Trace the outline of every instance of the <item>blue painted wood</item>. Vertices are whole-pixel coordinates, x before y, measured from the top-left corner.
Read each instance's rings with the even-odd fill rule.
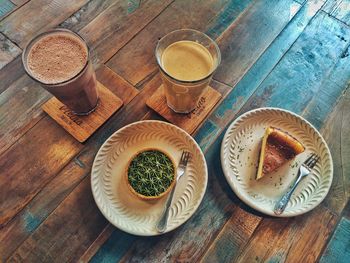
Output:
[[[133,242],[137,237],[126,233],[116,229],[109,238],[100,248],[96,254],[92,257],[90,262],[93,263],[113,263],[119,261],[122,257],[127,251],[129,249]]]
[[[208,122],[216,123],[216,129],[211,129],[212,134],[218,134],[224,126],[231,122],[235,115],[263,81],[270,72],[276,65],[287,51],[300,35],[315,14],[321,7],[324,3],[320,1],[306,3],[276,39],[272,43],[269,47],[252,67],[230,93],[221,103],[209,118]],[[202,128],[198,132],[195,138],[201,145],[202,143],[200,138],[205,138],[206,142],[203,146],[207,147],[216,139],[215,136],[210,136],[205,129],[206,125],[205,123]]]
[[[317,95],[328,87],[322,86],[322,82],[330,77],[333,69],[343,53],[347,49],[350,39],[350,28],[348,28],[338,21],[322,12],[317,15],[313,20],[310,26],[306,28],[304,32],[286,54],[280,62],[258,88],[248,102],[243,108],[241,112],[254,108],[267,106],[278,107],[300,113],[304,110],[313,97]]]
[[[350,44],[347,49],[342,53],[339,60],[337,64],[334,68],[328,80],[324,83],[322,83],[323,88],[313,100],[305,111],[305,117],[310,121],[319,129],[322,125],[323,121],[332,110],[337,102],[339,97],[349,88],[350,72]],[[348,45],[349,43],[348,39],[344,39],[344,41],[348,41]]]
[[[204,150],[208,148],[208,147],[211,143],[213,139],[217,137],[220,130],[218,126],[210,120],[207,120],[202,126],[199,132],[196,134],[195,139],[199,144],[203,151]]]
[[[328,0],[323,9],[328,13],[336,18],[350,26],[350,0]]]
[[[224,32],[227,28],[252,2],[252,0],[235,0],[231,1],[228,1],[227,5],[222,9],[222,12],[219,12],[218,16],[215,17],[210,23],[206,32],[211,38],[216,39]]]
[[[346,219],[347,218],[342,218],[335,231],[322,256],[320,259],[320,263],[348,263],[350,260],[350,220]]]
[[[0,0],[0,19],[10,12],[11,11],[16,7],[10,0]]]

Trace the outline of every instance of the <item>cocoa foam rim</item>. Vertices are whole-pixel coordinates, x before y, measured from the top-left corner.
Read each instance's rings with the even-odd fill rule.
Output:
[[[70,82],[77,78],[80,75],[84,72],[89,64],[90,58],[90,49],[86,42],[86,40],[81,36],[79,34],[68,29],[60,28],[56,28],[49,30],[39,34],[32,38],[25,47],[22,53],[22,64],[25,71],[30,78],[44,86],[60,86]],[[32,75],[29,69],[27,69],[27,64],[26,60],[30,50],[37,41],[41,38],[47,35],[53,34],[55,33],[65,33],[70,34],[76,37],[82,41],[82,44],[86,47],[87,53],[87,58],[85,64],[81,70],[76,74],[70,78],[66,80],[60,82],[54,83],[46,83],[38,79]]]

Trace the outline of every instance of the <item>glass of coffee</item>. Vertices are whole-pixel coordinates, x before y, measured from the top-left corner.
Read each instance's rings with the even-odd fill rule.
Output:
[[[85,41],[77,34],[69,30],[63,29],[56,29],[40,34],[30,41],[23,52],[22,57],[23,66],[27,74],[69,108],[74,114],[81,115],[86,115],[94,111],[98,103],[98,95],[96,77],[92,64],[90,60],[89,49]]]
[[[157,62],[160,69],[167,105],[174,111],[178,113],[188,113],[195,109],[201,96],[206,90],[214,72],[217,68],[221,60],[220,50],[215,41],[203,33],[196,30],[188,29],[180,29],[172,32],[161,38],[157,44],[155,53]]]

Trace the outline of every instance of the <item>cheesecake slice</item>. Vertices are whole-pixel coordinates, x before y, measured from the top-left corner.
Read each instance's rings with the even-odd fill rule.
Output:
[[[262,140],[262,144],[260,152],[259,164],[256,179],[257,180],[274,171],[275,171],[288,161],[292,159],[297,155],[304,152],[305,148],[298,140],[287,133],[277,128],[273,127],[268,127],[265,132],[264,136]]]

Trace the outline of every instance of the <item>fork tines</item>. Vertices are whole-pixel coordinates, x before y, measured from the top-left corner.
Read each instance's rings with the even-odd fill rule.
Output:
[[[180,164],[186,165],[190,157],[190,153],[186,151],[183,151],[183,152],[180,159]]]
[[[313,155],[312,153],[304,163],[304,165],[305,165],[311,169],[313,168],[320,159],[321,158],[317,155],[313,153]]]

